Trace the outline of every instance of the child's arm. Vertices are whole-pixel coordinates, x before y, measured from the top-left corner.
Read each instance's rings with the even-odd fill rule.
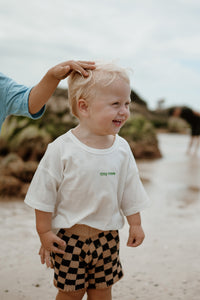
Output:
[[[51,96],[60,82],[60,80],[64,79],[74,70],[80,73],[84,76],[88,76],[87,69],[95,69],[95,65],[93,62],[81,61],[66,61],[55,66],[48,71],[39,83],[35,86],[33,88],[30,93],[29,98],[29,111],[32,115],[35,114],[40,111],[43,106],[44,106]]]
[[[36,220],[36,227],[38,234],[40,238],[41,243],[45,250],[52,252],[63,254],[66,252],[60,248],[64,248],[66,245],[65,241],[64,241],[57,236],[57,235],[52,232],[51,225],[52,217],[52,213],[48,212],[41,211],[39,210],[35,210]],[[54,244],[56,243],[57,245]]]
[[[141,220],[140,213],[137,213],[129,216],[127,216],[127,220],[130,226],[129,231],[129,236],[127,244],[127,246],[132,247],[136,247],[140,245],[143,241],[145,237],[145,235],[141,225]]]

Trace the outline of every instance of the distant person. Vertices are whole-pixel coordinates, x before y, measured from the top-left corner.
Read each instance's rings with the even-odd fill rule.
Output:
[[[35,119],[41,117],[44,112],[45,107],[44,106],[51,96],[55,90],[61,80],[65,78],[74,70],[78,71],[84,76],[88,76],[87,69],[94,69],[95,67],[93,62],[81,61],[74,61],[70,60],[59,64],[51,68],[45,75],[39,83],[35,86],[30,88],[23,85],[17,83],[10,78],[0,72],[0,131],[3,122],[7,116],[12,115],[21,115],[29,117]]]
[[[135,160],[128,144],[118,133],[120,129],[129,117],[130,91],[130,83],[126,70],[113,64],[96,64],[96,70],[88,71],[89,75],[86,79],[74,70],[70,75],[68,81],[68,93],[69,101],[72,112],[79,120],[79,125],[59,137],[48,146],[47,150],[36,171],[25,199],[25,203],[34,208],[36,215],[36,227],[42,245],[46,251],[51,253],[54,270],[54,284],[58,289],[56,300],[81,300],[86,292],[89,300],[112,300],[111,289],[112,285],[122,278],[123,274],[119,256],[119,241],[118,230],[123,227],[125,215],[129,224],[129,235],[127,246],[136,247],[143,242],[144,234],[141,224],[140,211],[148,205],[148,198],[141,182]]]
[[[175,107],[171,109],[170,108],[169,114],[175,117],[179,117],[185,120],[191,127],[191,138],[188,146],[187,153],[190,154],[192,150],[192,147],[194,147],[194,151],[193,154],[196,155],[197,155],[198,150],[200,143],[200,113],[197,112],[187,107]]]

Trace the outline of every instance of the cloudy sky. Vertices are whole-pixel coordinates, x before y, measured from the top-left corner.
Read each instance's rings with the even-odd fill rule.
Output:
[[[119,65],[133,69],[131,77],[131,86],[148,104],[149,108],[155,108],[158,100],[165,99],[165,106],[176,105],[187,105],[200,111],[200,0],[83,0],[17,0],[0,0],[0,71],[8,75],[17,81],[27,85],[35,85],[50,67],[60,62],[71,59],[116,61]],[[65,81],[60,87],[67,87]]]

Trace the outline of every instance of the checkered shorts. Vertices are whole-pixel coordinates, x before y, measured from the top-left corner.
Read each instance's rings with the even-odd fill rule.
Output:
[[[84,289],[97,289],[106,288],[112,285],[120,279],[123,275],[121,264],[119,258],[119,238],[118,231],[102,231],[83,225],[76,225],[69,229],[61,229],[57,235],[66,242],[65,254],[52,253],[52,260],[54,268],[54,285],[59,289],[66,292]]]

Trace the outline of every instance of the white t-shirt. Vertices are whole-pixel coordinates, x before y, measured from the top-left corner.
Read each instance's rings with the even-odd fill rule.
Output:
[[[140,211],[147,206],[149,201],[146,193],[140,180],[137,167],[129,145],[123,138],[117,135],[113,144],[110,148],[104,149],[97,149],[89,147],[84,144],[78,139],[74,135],[71,130],[61,136],[49,145],[45,154],[40,163],[32,181],[25,199],[25,203],[38,210],[48,212],[52,212],[52,229],[69,228],[75,224],[84,224],[102,230],[114,230],[122,228],[124,224],[124,216],[132,215]]]

